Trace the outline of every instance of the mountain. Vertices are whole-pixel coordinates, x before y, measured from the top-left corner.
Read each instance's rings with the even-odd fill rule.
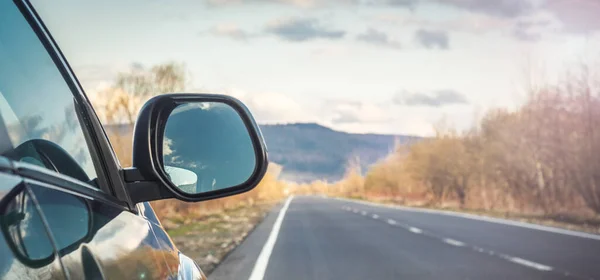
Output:
[[[420,139],[420,137],[401,135],[369,134],[356,134],[337,131],[315,123],[297,123],[293,124],[270,124],[260,125],[263,134],[268,148],[270,161],[282,167],[279,177],[284,180],[302,183],[320,179],[332,182],[342,178],[350,161],[357,158],[361,165],[362,171],[366,172],[369,166],[381,159],[391,152],[396,144],[403,144]],[[131,135],[131,126],[123,125],[108,125],[104,127],[109,134]],[[194,133],[190,129],[189,133]]]
[[[261,125],[261,130],[263,134],[268,148],[270,161],[280,164],[283,168],[280,178],[290,181],[299,182],[306,182],[318,179],[323,179],[329,181],[336,181],[343,177],[349,161],[358,158],[362,168],[363,172],[371,165],[384,157],[391,152],[396,144],[405,144],[420,137],[401,135],[367,134],[355,134],[338,131],[313,123]]]

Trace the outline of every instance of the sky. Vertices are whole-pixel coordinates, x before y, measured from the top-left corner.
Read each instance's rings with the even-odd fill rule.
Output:
[[[259,123],[316,122],[338,130],[357,133],[407,134],[425,136],[432,135],[440,122],[463,131],[473,126],[486,111],[496,108],[514,109],[525,101],[531,84],[552,85],[564,78],[567,71],[583,63],[596,64],[600,42],[600,1],[590,0],[214,0],[81,1],[69,0],[46,1],[32,1],[80,79],[91,99],[108,86],[119,72],[126,71],[133,65],[149,66],[171,61],[185,64],[190,78],[189,91],[227,94],[237,97],[247,104]]]

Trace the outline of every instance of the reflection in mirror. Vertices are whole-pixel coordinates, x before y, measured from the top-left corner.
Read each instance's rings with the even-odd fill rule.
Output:
[[[63,253],[67,253],[77,248],[89,234],[92,221],[92,214],[87,203],[81,198],[71,194],[49,188],[41,187],[33,184],[29,187],[37,200],[41,211],[45,218],[49,228],[52,233],[56,243],[57,249]]]
[[[8,193],[2,198],[3,204],[0,210],[0,225],[1,229],[0,236],[0,279],[66,279],[58,258],[55,258],[54,249],[41,217],[31,197],[24,189],[17,186],[12,192]],[[0,180],[0,189],[5,181]],[[6,176],[0,176],[1,179],[6,179]],[[2,196],[2,190],[0,190],[0,196]]]
[[[40,216],[31,199],[25,192],[20,192],[9,201],[6,208],[2,209],[0,217],[2,229],[6,236],[6,240],[10,242],[11,246],[14,250],[14,254],[20,257],[24,262],[34,264],[37,266],[46,265],[46,259],[49,263],[54,252],[54,249],[46,232],[46,230]]]
[[[165,165],[164,168],[172,183],[180,189],[185,192],[190,193],[196,193],[197,174],[189,170],[172,166]]]
[[[247,181],[252,175],[256,166],[256,157],[254,147],[248,131],[239,113],[229,105],[221,102],[196,102],[179,105],[172,111],[167,121],[163,137],[163,166],[172,183],[185,193],[194,194],[218,190],[240,185]]]

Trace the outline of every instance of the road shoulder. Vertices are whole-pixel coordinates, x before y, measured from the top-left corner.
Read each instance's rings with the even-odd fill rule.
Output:
[[[242,279],[247,279],[251,273],[257,259],[268,237],[280,211],[283,206],[283,201],[272,208],[262,222],[261,222],[251,231],[243,242],[226,256],[219,264],[209,276],[210,279],[217,280]]]

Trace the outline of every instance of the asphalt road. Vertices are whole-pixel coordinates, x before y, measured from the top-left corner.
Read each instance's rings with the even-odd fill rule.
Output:
[[[274,208],[263,222],[218,266],[208,279],[248,279],[252,280],[269,279],[342,279],[346,280],[361,279],[600,279],[600,236],[571,232],[495,219],[491,220],[441,213],[389,207],[321,197],[295,197],[286,203]]]

